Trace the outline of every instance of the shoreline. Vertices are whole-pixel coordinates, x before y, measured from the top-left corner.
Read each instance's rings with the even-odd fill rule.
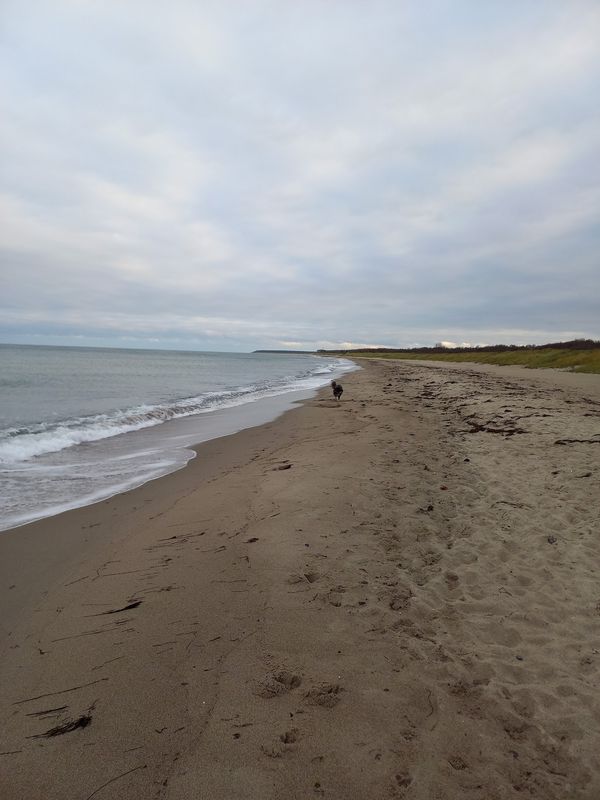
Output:
[[[411,363],[361,362],[363,370],[346,375],[341,404],[324,391],[269,423],[201,444],[185,468],[109,499],[0,534],[0,595],[3,603],[0,696],[0,790],[5,800],[104,797],[222,800],[302,800],[306,797],[511,800],[528,792],[548,800],[595,797],[600,791],[600,704],[596,690],[600,648],[597,617],[598,431],[600,408],[595,392],[509,374]]]
[[[0,586],[12,585],[9,571],[11,563],[20,562],[27,565],[28,571],[24,581],[29,595],[31,583],[37,584],[45,570],[54,570],[67,559],[73,548],[86,543],[92,548],[101,543],[85,536],[81,539],[81,531],[106,526],[110,516],[118,513],[119,517],[130,517],[145,503],[152,509],[154,505],[162,506],[166,498],[178,497],[198,481],[213,481],[225,464],[227,469],[235,469],[262,438],[271,425],[289,413],[298,410],[303,403],[319,397],[327,391],[323,387],[313,390],[299,390],[266,400],[285,400],[281,407],[267,413],[267,419],[196,442],[185,447],[195,453],[185,463],[169,472],[150,479],[141,484],[86,504],[70,508],[4,529],[0,530]],[[0,622],[0,642],[11,607],[23,608],[27,601],[14,591],[8,599],[1,593],[3,618]],[[33,559],[26,557],[33,546],[41,549],[42,559]],[[192,473],[180,479],[178,475],[188,470]],[[28,541],[17,541],[21,535]],[[121,542],[126,533],[115,540]],[[4,537],[12,538],[9,545]],[[291,393],[295,399],[287,399]]]
[[[47,506],[32,516],[12,520],[8,519],[1,523],[0,534],[79,508],[95,504],[132,490],[184,468],[195,456],[197,446],[207,441],[236,433],[247,428],[266,424],[293,408],[295,404],[316,395],[325,385],[312,388],[296,388],[280,393],[258,398],[232,406],[214,409],[206,413],[165,421],[160,425],[115,435],[87,445],[75,445],[75,447],[98,447],[115,446],[117,439],[125,454],[129,451],[133,454],[139,449],[143,437],[148,448],[157,447],[160,441],[161,458],[171,462],[148,476],[140,473],[137,477],[128,478],[127,483],[107,486],[91,495],[87,495],[62,502],[55,506]],[[339,373],[344,375],[361,368],[357,366],[349,366]],[[347,365],[353,363],[346,359]]]

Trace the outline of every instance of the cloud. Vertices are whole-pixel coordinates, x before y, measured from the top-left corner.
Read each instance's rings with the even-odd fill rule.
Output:
[[[464,342],[460,343],[448,341],[442,341],[438,344],[447,349],[464,348],[469,348],[477,346],[485,346],[482,344],[475,345],[474,343]]]
[[[515,5],[431,2],[417,7],[378,0],[367,11],[362,4],[173,3],[148,15],[146,4],[107,2],[95,7],[59,0],[32,13],[14,1],[3,7],[4,48],[0,57],[0,100],[5,111],[0,141],[5,156],[0,177],[1,339],[17,340],[41,335],[109,342],[122,339],[215,348],[348,346],[352,342],[400,345],[441,341],[537,341],[560,338],[570,331],[600,337],[600,281],[596,258],[600,229],[600,112],[592,100],[600,89],[600,10],[595,2],[578,2],[576,14],[559,2],[547,4],[542,18],[534,1]]]

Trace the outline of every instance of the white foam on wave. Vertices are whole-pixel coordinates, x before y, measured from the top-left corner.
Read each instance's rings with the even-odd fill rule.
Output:
[[[36,509],[29,508],[7,516],[0,520],[0,531],[21,526],[37,520],[56,515],[72,509],[93,504],[129,490],[161,477],[180,468],[196,455],[194,451],[186,449],[181,451],[186,454],[185,460],[165,459],[146,465],[144,469],[132,474],[128,477],[112,484],[70,499],[43,505]]]
[[[203,422],[188,413],[188,422],[182,419],[162,428],[159,420],[143,426],[148,430],[121,437],[110,430],[106,441],[79,447],[68,445],[59,451],[54,450],[39,456],[0,465],[0,494],[4,500],[0,518],[0,531],[108,498],[183,467],[195,454],[190,445],[272,420],[299,399],[311,396],[314,390],[329,383],[329,378],[322,374],[320,369],[279,380],[277,386],[270,385],[237,387],[236,391],[206,394],[202,398],[207,404],[197,414],[212,410],[219,413]],[[37,425],[37,434],[55,434],[58,428],[69,426],[48,423]],[[353,362],[341,361],[335,364],[336,376],[358,368]],[[149,412],[155,419],[157,407],[139,406],[135,409],[143,420]],[[98,423],[99,417],[68,421],[89,424],[93,418]],[[14,433],[23,436],[31,435],[33,431],[21,429]],[[187,400],[164,406],[170,411]],[[233,407],[247,405],[246,411],[236,412]],[[262,397],[271,399],[262,403],[252,403]],[[177,419],[170,413],[167,419]],[[101,423],[106,427],[106,417]]]
[[[244,404],[268,397],[296,390],[317,388],[324,383],[323,376],[346,371],[353,368],[352,363],[340,360],[298,375],[290,375],[273,384],[266,383],[244,386],[222,392],[206,392],[199,396],[186,398],[159,405],[143,405],[106,414],[76,418],[58,423],[43,423],[19,429],[10,429],[0,432],[0,464],[11,465],[26,461],[42,455],[58,452],[73,446],[100,441],[100,440],[162,424],[168,421]]]

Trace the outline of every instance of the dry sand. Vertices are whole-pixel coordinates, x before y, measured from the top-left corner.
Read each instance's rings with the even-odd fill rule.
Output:
[[[547,373],[517,374],[499,368],[374,362],[344,380],[346,391],[340,405],[324,394],[270,424],[199,446],[198,457],[182,471],[110,500],[0,535],[0,590],[2,602],[0,796],[5,800],[151,800],[270,800],[406,798],[412,800],[597,799],[600,795],[600,576],[599,533],[600,381]]]

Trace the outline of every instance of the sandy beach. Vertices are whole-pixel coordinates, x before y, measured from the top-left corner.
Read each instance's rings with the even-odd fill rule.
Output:
[[[180,471],[103,502],[0,534],[0,710],[0,796],[5,800],[272,800],[405,798],[411,800],[597,799],[600,795],[600,523],[600,376],[451,364],[371,361],[344,379],[345,394],[339,404],[325,391],[269,424],[199,445],[197,457]]]

